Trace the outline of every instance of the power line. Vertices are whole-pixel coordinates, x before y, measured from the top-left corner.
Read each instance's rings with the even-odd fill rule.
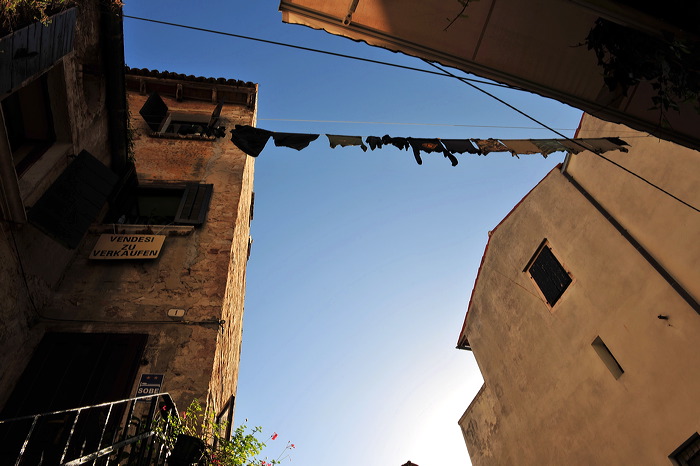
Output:
[[[440,71],[438,72],[359,57],[275,41],[209,29],[127,15],[122,15],[127,18],[148,22],[182,28],[254,41],[334,56],[372,63],[447,77],[451,77],[460,81],[496,100],[544,128],[549,130],[561,137],[575,143],[587,151],[592,149],[560,133],[558,130],[547,125],[496,96],[473,84],[474,83],[519,90],[513,86],[457,76],[432,62],[425,59],[421,60]],[[700,210],[657,185],[601,154],[594,153],[599,157],[614,165],[697,212],[700,214]]]
[[[592,152],[596,155],[637,178],[654,188],[699,213],[700,209],[690,204],[643,177],[612,160],[592,150],[584,145],[580,142],[570,138],[555,129],[536,119],[500,98],[453,74],[429,60],[423,59],[424,62],[445,73],[463,82],[469,86],[479,91],[496,100],[541,126],[551,131],[561,137],[576,144],[584,149]]]
[[[298,122],[338,123],[349,124],[370,124],[393,125],[426,126],[437,126],[456,127],[479,128],[512,129],[543,130],[547,130],[547,128],[535,127],[513,126],[487,125],[457,124],[425,123],[395,122],[360,121],[328,120],[300,119],[265,118],[258,118],[257,121],[275,121]],[[575,131],[575,128],[557,128],[558,130],[565,131]]]
[[[275,41],[237,34],[204,28],[157,20],[127,15],[122,15],[126,18],[176,27],[204,32],[238,38],[291,48],[301,50],[324,54],[337,57],[345,58],[403,69],[414,71],[445,77],[457,77],[453,75],[392,63],[349,55],[318,49],[301,46]],[[470,78],[459,78],[457,79],[498,87],[521,90],[509,85],[491,82]]]

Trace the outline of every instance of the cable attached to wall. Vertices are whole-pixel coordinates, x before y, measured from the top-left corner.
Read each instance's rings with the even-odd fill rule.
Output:
[[[568,137],[560,132],[524,112],[500,98],[489,92],[480,88],[472,83],[451,73],[438,65],[428,60],[423,59],[424,62],[477,90],[496,100],[541,126],[551,131],[560,137],[576,144],[584,149],[593,153],[602,159],[614,165],[637,178],[668,196],[697,212],[700,213],[700,209],[692,205],[676,196],[650,181],[616,162],[594,151],[580,142]]]

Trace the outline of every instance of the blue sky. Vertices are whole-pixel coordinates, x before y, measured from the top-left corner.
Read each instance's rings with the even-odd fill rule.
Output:
[[[289,439],[298,447],[292,453],[293,465],[399,466],[410,460],[421,466],[470,464],[457,421],[483,382],[471,353],[454,349],[488,233],[550,169],[563,160],[563,154],[514,158],[507,154],[462,155],[456,168],[440,155],[424,155],[422,167],[416,164],[411,153],[391,147],[365,153],[355,147],[331,149],[324,135],[303,151],[276,147],[270,142],[256,161],[254,242],[248,267],[243,349],[235,421],[263,426],[266,435],[276,431],[280,438],[268,442],[267,456],[275,459]],[[203,76],[239,79],[259,83],[258,127],[276,131],[359,135],[458,138],[536,138],[557,137],[497,102],[452,79],[243,40],[127,19],[124,23],[127,65]],[[420,60],[299,26],[282,24],[277,0],[217,1],[152,0],[126,3],[125,14],[257,37],[427,69]],[[510,103],[572,137],[582,112],[526,92],[487,88]],[[382,123],[337,123],[333,121]]]

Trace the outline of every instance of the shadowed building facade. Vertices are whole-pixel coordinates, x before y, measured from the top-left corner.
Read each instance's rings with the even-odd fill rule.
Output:
[[[0,302],[0,420],[113,401],[152,392],[169,391],[177,405],[185,407],[196,397],[223,420],[232,420],[241,345],[246,265],[251,250],[250,225],[253,209],[253,159],[239,150],[223,135],[236,124],[255,125],[258,84],[222,78],[217,79],[124,68],[121,17],[110,2],[85,2],[53,19],[49,29],[37,23],[14,32],[0,46],[9,48],[11,60],[0,71],[2,118],[0,126],[0,175],[2,218],[0,244]],[[56,38],[61,36],[64,47],[40,48]]]

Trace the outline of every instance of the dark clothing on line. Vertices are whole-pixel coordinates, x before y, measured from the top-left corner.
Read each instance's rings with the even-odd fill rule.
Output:
[[[498,140],[489,138],[485,140],[481,139],[472,139],[477,145],[483,155],[487,155],[491,152],[509,152],[509,149]]]
[[[375,136],[368,136],[365,140],[369,146],[371,150],[375,150],[375,148],[382,148],[383,142],[382,143],[382,138]]]
[[[319,134],[288,133],[274,132],[272,135],[275,145],[279,147],[287,147],[299,150],[306,148],[310,143],[318,138]]]
[[[471,154],[480,154],[479,149],[468,139],[440,139],[440,140],[448,152],[453,153],[461,153],[467,152]]]
[[[264,148],[268,140],[273,132],[246,125],[235,125],[235,129],[231,130],[231,141],[241,150],[245,153],[253,157],[257,157]]]
[[[354,136],[336,135],[326,134],[330,144],[330,148],[334,148],[339,145],[343,147],[350,146],[360,146],[363,151],[367,152],[367,146],[363,142],[361,136]]]
[[[382,143],[386,145],[390,144],[393,145],[399,149],[403,150],[407,150],[410,146],[408,142],[407,138],[399,137],[391,137],[385,134],[382,138]]]
[[[419,153],[421,151],[428,153],[437,152],[444,153],[442,154],[452,162],[452,166],[456,166],[458,162],[454,155],[446,151],[439,139],[411,138],[407,138],[407,139],[414,152],[414,156],[419,164],[423,163],[420,158]]]

